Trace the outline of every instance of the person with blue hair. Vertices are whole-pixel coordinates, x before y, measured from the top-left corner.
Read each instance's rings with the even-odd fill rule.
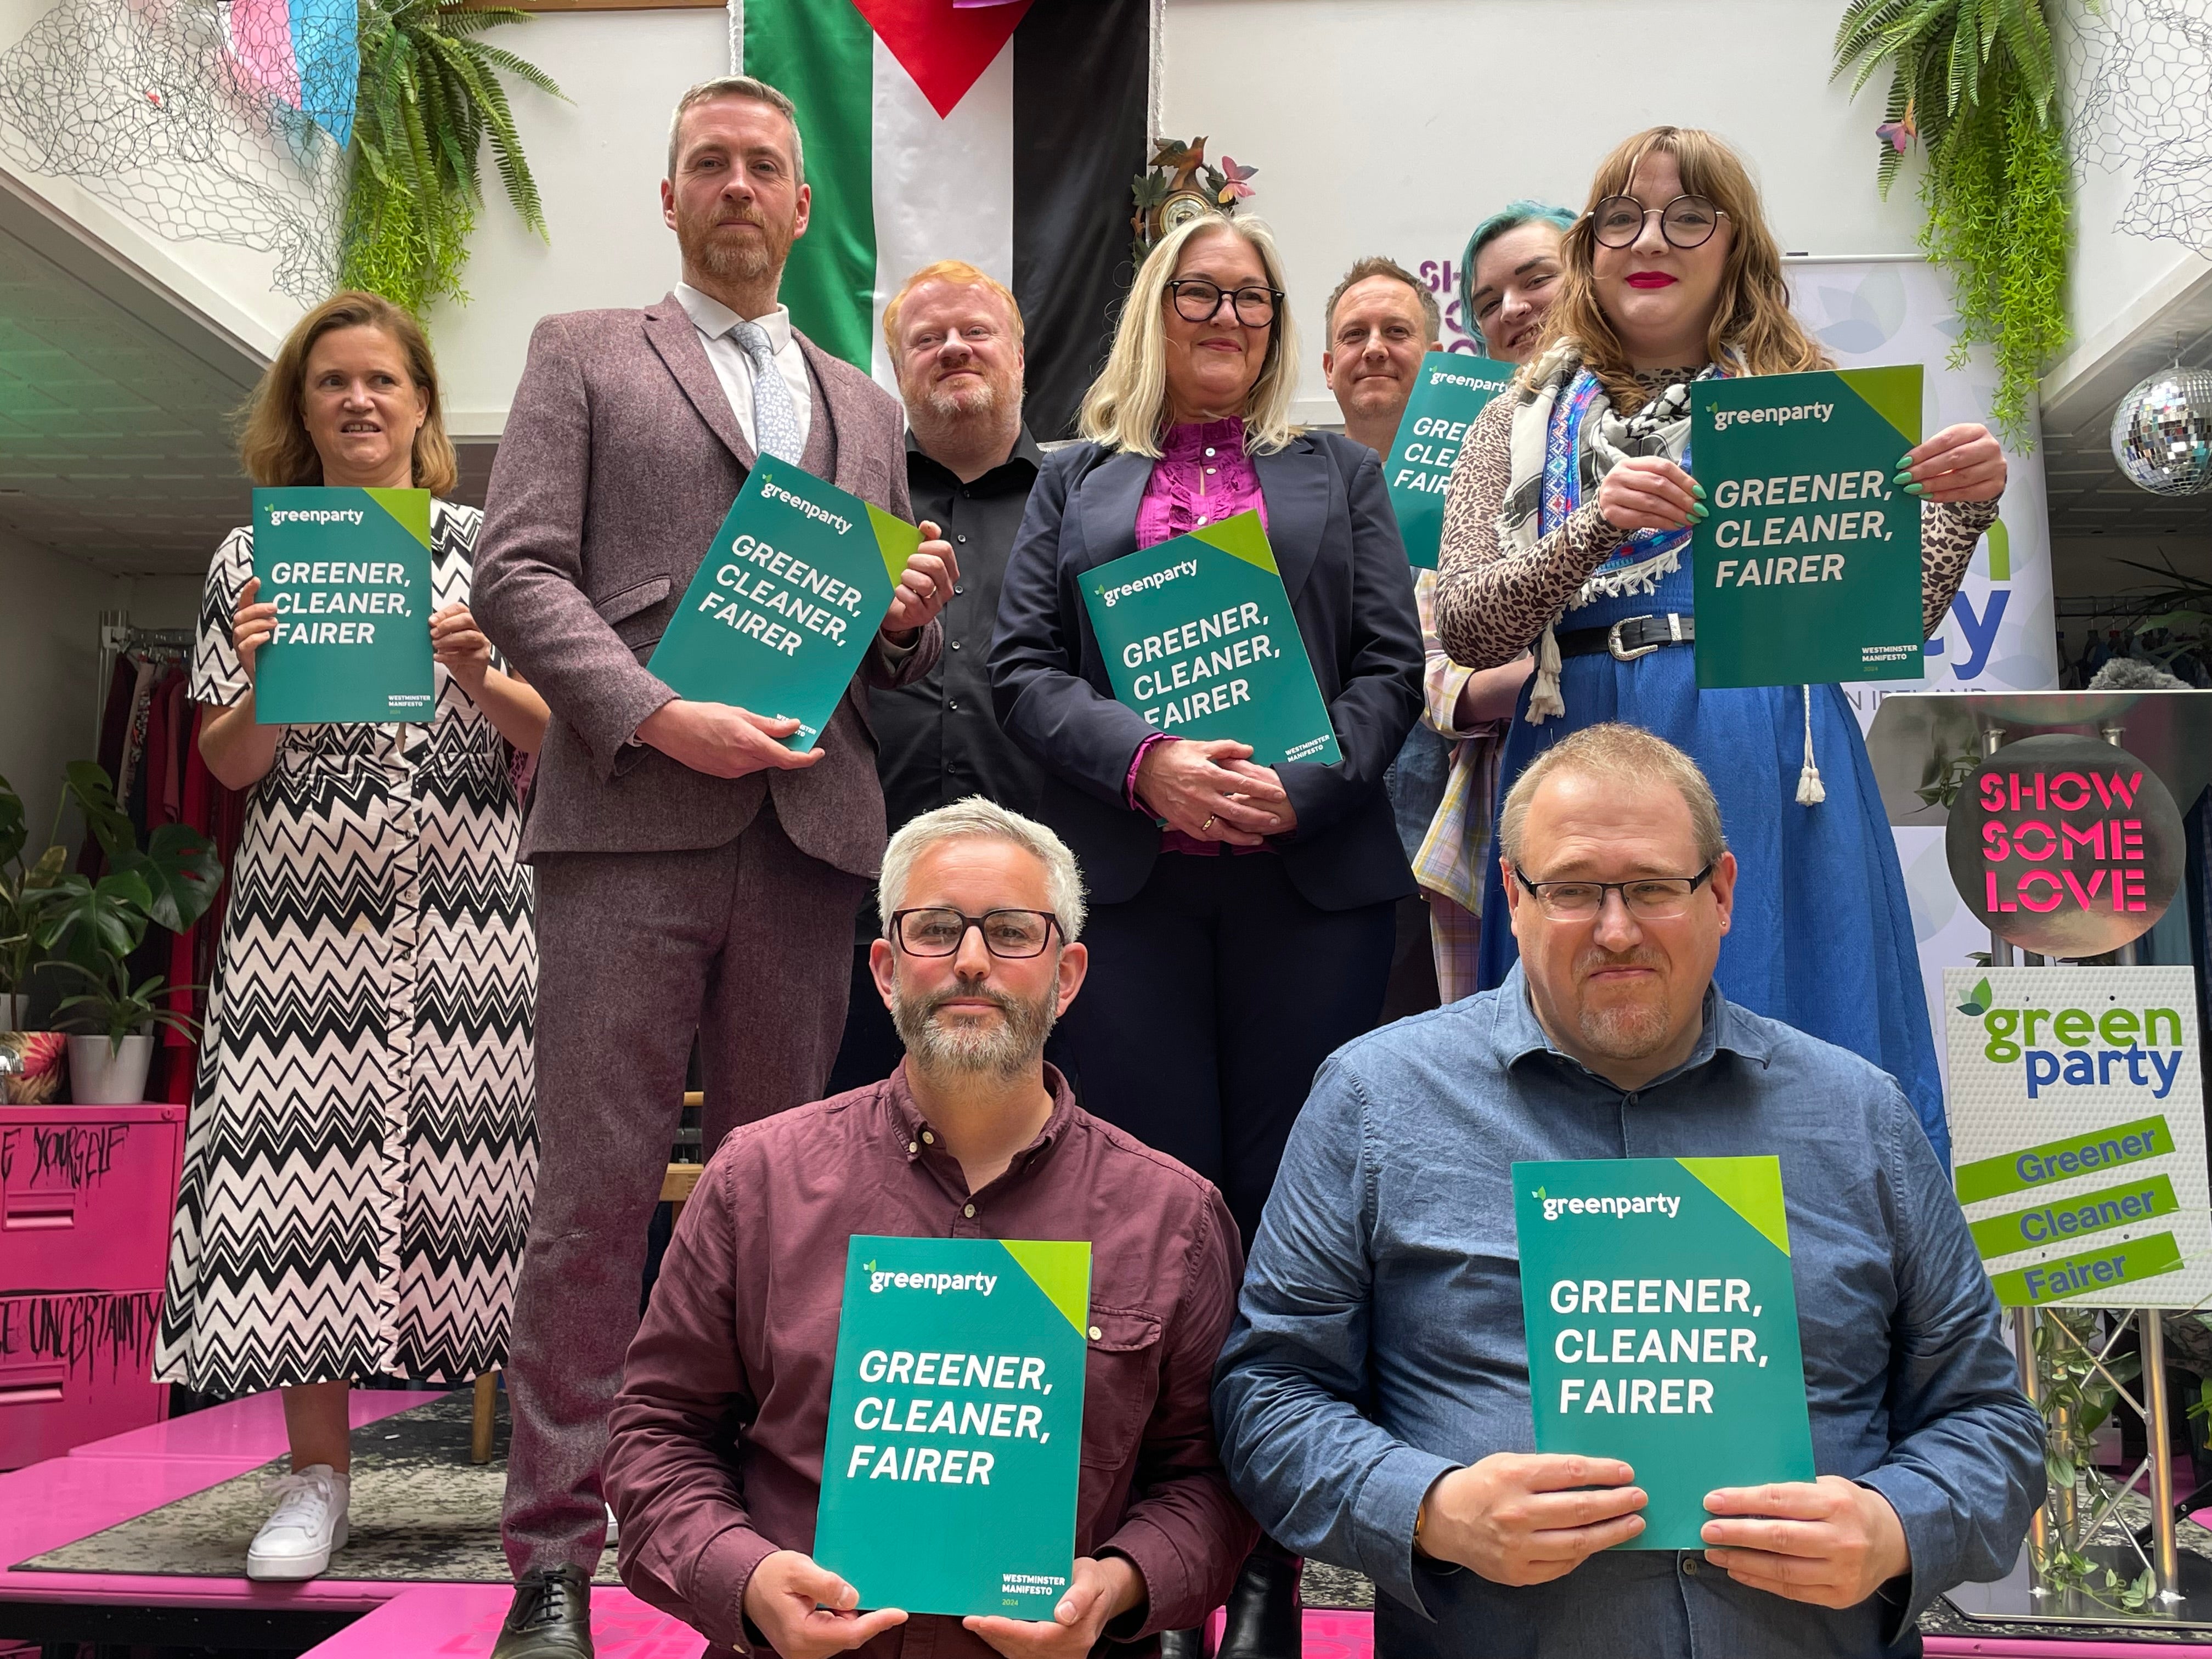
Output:
[[[1417,572],[1417,602],[1424,627],[1428,720],[1452,744],[1425,836],[1412,852],[1414,872],[1427,900],[1439,1000],[1450,1003],[1477,991],[1484,875],[1491,833],[1491,805],[1499,787],[1498,767],[1511,713],[1534,664],[1525,651],[1501,667],[1479,672],[1459,666],[1445,652],[1435,627],[1436,573]],[[1576,218],[1571,210],[1523,198],[1483,218],[1468,239],[1457,283],[1461,325],[1475,337],[1483,356],[1515,364],[1524,363],[1538,345],[1561,271],[1560,240]]]
[[[1516,363],[1525,362],[1538,339],[1560,270],[1559,242],[1577,216],[1571,210],[1523,197],[1480,221],[1468,239],[1459,268],[1457,292],[1462,328],[1475,338],[1479,356]]]

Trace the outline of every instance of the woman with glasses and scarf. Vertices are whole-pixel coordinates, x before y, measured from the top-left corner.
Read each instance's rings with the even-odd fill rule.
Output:
[[[1653,730],[1692,754],[1712,781],[1744,878],[1717,972],[1729,998],[1860,1054],[1895,1077],[1946,1159],[1949,1145],[1911,919],[1894,843],[1853,710],[1836,684],[1699,691],[1690,643],[1694,629],[1689,526],[1708,514],[1688,450],[1691,386],[1701,378],[1825,369],[1833,364],[1791,314],[1778,252],[1743,163],[1714,136],[1692,128],[1656,127],[1624,141],[1600,166],[1586,211],[1564,237],[1559,289],[1534,358],[1475,422],[1452,478],[1440,557],[1437,625],[1445,648],[1463,665],[1487,668],[1534,646],[1537,670],[1522,694],[1500,772],[1504,789],[1535,755],[1580,727],[1619,720]],[[1923,501],[1924,630],[1939,626],[2003,492],[2007,463],[1986,428],[1966,423],[1942,429],[1910,452],[1899,483]],[[1503,981],[1515,957],[1496,863],[1486,872],[1480,975],[1486,987]]]
[[[1295,1119],[1322,1060],[1376,1021],[1392,956],[1395,901],[1415,891],[1382,781],[1420,708],[1423,656],[1405,555],[1375,451],[1334,434],[1301,433],[1289,421],[1298,356],[1273,240],[1257,221],[1207,215],[1168,234],[1139,267],[1107,364],[1080,412],[1085,441],[1050,455],[1039,475],[1005,577],[990,670],[1000,724],[1046,771],[1040,815],[1076,852],[1091,896],[1089,979],[1059,1027],[1085,1109],[1192,1167],[1219,1187],[1249,1249]],[[1092,568],[1249,510],[1261,515],[1343,758],[1339,763],[1255,764],[1246,744],[1174,737],[1116,700],[1080,587]],[[1220,1648],[1231,1659],[1279,1659],[1298,1652],[1297,1560],[1266,1544],[1243,1568]],[[1199,1652],[1193,1632],[1169,1634],[1170,1659]]]

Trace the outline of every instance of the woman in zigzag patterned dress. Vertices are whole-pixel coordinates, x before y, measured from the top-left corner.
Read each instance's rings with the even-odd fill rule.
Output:
[[[252,792],[228,900],[169,1257],[155,1378],[229,1395],[283,1387],[294,1469],[247,1557],[251,1577],[313,1577],[346,1540],[348,1385],[380,1374],[456,1382],[502,1364],[534,1179],[532,1025],[537,969],[530,876],[517,860],[520,824],[508,750],[534,752],[548,718],[543,700],[502,670],[465,609],[480,513],[436,500],[457,477],[427,343],[407,313],[372,295],[340,294],[296,326],[256,392],[240,450],[258,483],[428,488],[432,493],[435,714],[428,723],[261,726],[253,714],[252,661],[276,614],[256,598],[250,526],[228,537],[208,574],[190,691],[209,710],[200,743],[216,777]]]

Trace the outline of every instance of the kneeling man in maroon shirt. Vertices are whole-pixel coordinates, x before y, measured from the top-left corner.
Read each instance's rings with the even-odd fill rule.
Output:
[[[1225,1598],[1257,1530],[1228,1490],[1208,1410],[1211,1375],[1233,1314],[1243,1267],[1237,1232],[1215,1188],[1183,1165],[1083,1111],[1041,1050],[1053,1023],[1077,994],[1085,971],[1081,882],[1073,856],[1050,830],[975,797],[918,817],[892,838],[884,858],[874,975],[908,1054],[890,1079],[733,1130],[712,1158],[675,1231],[611,1414],[605,1485],[620,1522],[620,1575],[635,1594],[691,1624],[717,1646],[807,1659],[855,1650],[877,1659],[1079,1659],[1103,1641],[1155,1647],[1158,1633],[1195,1627]],[[854,1589],[811,1559],[848,1237],[853,1234],[1091,1241],[1094,1252],[1073,1577],[1050,1622],[855,1612]]]

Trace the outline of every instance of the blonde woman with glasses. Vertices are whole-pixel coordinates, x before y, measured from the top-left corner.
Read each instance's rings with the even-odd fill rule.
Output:
[[[1699,690],[1690,644],[1695,635],[1689,527],[1708,512],[1687,452],[1690,388],[1705,377],[1794,372],[1832,366],[1791,313],[1778,251],[1748,172],[1722,141],[1701,131],[1658,126],[1626,140],[1601,164],[1584,211],[1562,239],[1562,275],[1534,356],[1474,423],[1451,479],[1440,558],[1437,629],[1454,661],[1480,670],[1536,647],[1536,672],[1522,692],[1500,769],[1504,790],[1536,755],[1584,726],[1620,720],[1656,732],[1692,756],[1712,781],[1745,880],[1717,975],[1729,999],[1857,1053],[1897,1078],[1942,1157],[1949,1146],[1915,939],[1894,842],[1854,714],[1838,685]],[[1999,444],[1980,424],[1942,429],[1900,462],[1900,483],[1923,503],[1923,622],[1938,627],[2004,489],[2007,466]],[[1516,961],[1498,862],[1486,869],[1478,978],[1485,988],[1502,982]]]
[[[1420,708],[1423,656],[1405,556],[1374,451],[1335,434],[1300,433],[1290,418],[1298,356],[1275,243],[1257,220],[1206,216],[1164,237],[1139,268],[1104,370],[1084,402],[1081,442],[1048,457],[1008,563],[990,668],[1000,723],[1045,769],[1041,815],[1075,850],[1091,889],[1091,978],[1060,1027],[1085,1109],[1196,1170],[1219,1187],[1249,1246],[1294,1121],[1323,1059],[1371,1025],[1380,1009],[1392,952],[1395,901],[1414,891],[1382,781]],[[1079,587],[1085,571],[1249,509],[1261,514],[1344,759],[1337,764],[1255,765],[1245,744],[1175,738],[1117,702]],[[1220,1651],[1232,1659],[1273,1659],[1297,1651],[1296,1561],[1264,1545],[1240,1577]],[[1172,1636],[1170,1652],[1196,1654],[1195,1632]]]

